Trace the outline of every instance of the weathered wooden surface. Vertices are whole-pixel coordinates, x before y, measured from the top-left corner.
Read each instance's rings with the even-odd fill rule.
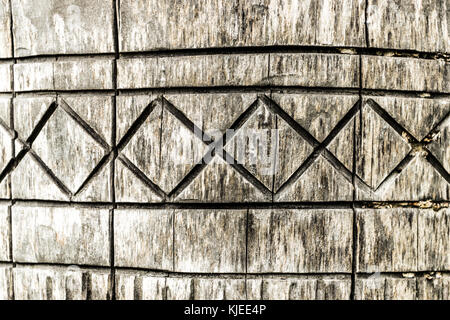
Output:
[[[446,270],[450,269],[450,209],[446,208],[437,212],[430,210],[422,210],[418,212],[418,254],[419,258],[418,263],[418,269],[423,271],[432,270]]]
[[[9,206],[5,205],[1,205],[0,208],[0,261],[10,261],[11,257],[10,254],[10,242],[11,236],[10,223],[10,219]]]
[[[13,66],[12,63],[8,62],[0,62],[0,79],[1,77],[0,86],[0,92],[8,92],[12,91],[11,81],[12,77],[12,70]]]
[[[118,88],[153,88],[172,87],[195,86],[226,86],[249,85],[261,85],[266,83],[268,60],[270,56],[262,54],[248,54],[244,55],[216,55],[194,56],[163,57],[135,58],[120,59],[118,62]]]
[[[5,264],[5,265],[1,264],[0,267],[0,300],[11,300],[13,297],[13,290],[14,290],[13,286],[12,265],[9,265]]]
[[[13,269],[14,285],[14,294],[16,300],[106,300],[111,298],[111,277],[108,270],[84,269],[74,266],[62,267],[22,266],[18,266]]]
[[[140,273],[123,271],[119,271],[116,276],[116,289],[117,299],[122,300],[188,300],[192,299],[199,300],[215,300],[232,299],[236,300],[245,299],[246,295],[245,278],[223,278],[201,277],[172,277],[165,275],[161,275],[142,272]]]
[[[241,273],[245,271],[246,244],[246,210],[176,210],[174,218],[174,270],[180,272],[225,273]]]
[[[17,205],[12,208],[13,242],[13,253],[15,261],[24,262],[38,262],[93,265],[109,265],[109,210],[103,209],[81,209],[66,207],[38,207]]]
[[[448,275],[443,275],[439,273],[431,273],[415,277],[414,274],[405,274],[398,276],[386,276],[374,273],[368,277],[360,278],[356,279],[355,298],[358,300],[446,300],[450,299],[449,285],[450,281]]]
[[[248,272],[301,273],[340,272],[351,272],[351,257],[352,237],[351,233],[352,211],[335,209],[331,210],[277,210],[250,210],[249,214],[248,247]]]
[[[11,26],[11,22],[10,18],[11,14],[10,9],[10,0],[1,0],[0,3],[0,43],[2,44],[0,47],[0,58],[8,58],[12,56],[12,39],[10,31]]]
[[[421,51],[438,52],[450,52],[450,29],[447,27],[450,22],[448,12],[450,7],[448,1],[429,1],[425,0],[413,1],[385,1],[369,0],[367,10],[367,23],[369,46],[374,47],[397,49],[405,49]]]
[[[50,60],[43,62],[31,62],[19,63],[14,65],[14,87],[16,91],[54,90],[78,90],[101,89],[113,89],[112,78],[112,61],[108,59],[90,58],[81,58],[76,60]]]
[[[436,211],[429,209],[374,209],[357,210],[358,238],[359,253],[358,258],[358,270],[365,272],[403,272],[414,271],[447,270],[450,262],[449,247],[450,243],[449,236],[449,209],[443,209]]]
[[[174,226],[173,225],[173,210],[145,210],[141,209],[133,210],[128,209],[126,210],[116,210],[114,222],[114,243],[115,265],[117,266],[167,270],[173,270],[173,252],[174,248],[173,237]]]
[[[294,277],[280,278],[274,276],[270,277],[258,278],[253,279],[251,278],[247,280],[247,294],[248,299],[257,300],[340,300],[348,300],[350,297],[350,292],[351,282],[349,278],[341,277],[334,278],[330,277],[321,278],[307,277],[298,278]]]
[[[268,83],[275,85],[318,87],[350,87],[354,88],[359,86],[359,57],[355,55],[319,54],[312,54],[306,53],[304,54],[271,54],[270,59]]]
[[[171,0],[152,3],[141,1],[122,1],[120,8],[120,51],[135,51],[165,49],[254,46],[281,45],[364,46],[363,10],[365,2],[357,0],[333,1],[305,1],[300,3],[280,0],[248,1],[237,0],[229,1],[214,0],[196,3],[180,2]]]
[[[43,0],[37,5],[30,0],[25,1],[19,0],[10,0],[12,4],[12,10],[14,25],[14,46],[15,56],[29,56],[49,54],[62,54],[114,52],[113,39],[113,6],[112,1],[62,0]]]
[[[450,64],[444,60],[418,59],[407,57],[391,57],[369,56],[362,55],[362,87],[369,89],[403,90],[410,91],[450,92]]]
[[[450,85],[448,1],[438,0],[403,1],[347,0],[311,1],[271,0],[143,1],[31,0],[0,0],[0,299],[113,299],[113,284],[117,299],[444,299],[449,299],[450,243],[449,205],[450,195]]]
[[[449,170],[448,158],[450,147],[450,142],[448,138],[448,127],[450,107],[449,98],[430,99],[414,98],[364,96],[361,117],[356,123],[361,138],[357,139],[356,156],[356,173],[371,189],[364,188],[357,184],[358,189],[357,198],[363,200],[395,201],[410,200],[448,200],[450,194],[449,183],[441,169]],[[436,158],[437,163],[429,158],[430,155]]]
[[[418,220],[416,209],[387,209],[371,210],[357,210],[358,240],[358,248],[357,267],[358,271],[369,272],[405,272],[417,270],[417,243],[421,239],[417,240]]]

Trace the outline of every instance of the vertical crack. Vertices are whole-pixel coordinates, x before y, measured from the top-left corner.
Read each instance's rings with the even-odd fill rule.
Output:
[[[355,204],[357,200],[356,177],[358,147],[360,146],[359,139],[360,138],[361,122],[359,126],[356,125],[357,118],[355,117],[353,120],[353,148],[352,171],[352,183],[353,187],[352,204],[353,217],[352,222],[352,263],[351,286],[351,290],[350,299],[355,301],[355,294],[357,271],[358,237],[357,216],[357,212]],[[362,114],[362,56],[363,55],[359,54],[359,101],[358,106],[359,120],[361,121],[362,117],[361,112]]]
[[[366,0],[365,3],[364,15],[364,19],[365,37],[366,47],[368,48],[370,47],[369,34],[367,18],[368,18],[368,12],[369,0]]]
[[[117,209],[115,191],[115,162],[118,154],[116,142],[116,131],[117,121],[116,117],[118,89],[117,88],[117,61],[119,58],[119,53],[118,16],[120,13],[120,0],[113,0],[113,24],[114,50],[115,56],[113,62],[113,85],[114,93],[113,100],[111,134],[113,154],[110,167],[110,174],[111,198],[112,206],[110,220],[110,250],[111,294],[111,299],[116,301],[116,274],[115,269],[114,226],[115,209]]]
[[[14,49],[15,45],[14,40],[14,23],[12,5],[11,1],[9,1],[10,19],[10,27],[11,49],[11,56],[13,60],[11,75],[11,83],[12,97],[10,105],[10,128],[14,131],[14,103],[16,96],[14,79],[15,81],[14,67],[17,62]],[[8,177],[9,197],[11,204],[8,208],[10,234],[9,235],[10,247],[9,258],[11,261],[13,267],[11,271],[11,290],[10,288],[11,295],[11,299],[15,301],[14,276],[14,270],[16,266],[14,261],[13,238],[12,208],[14,204],[13,196],[13,189],[11,175],[12,174],[8,173]],[[17,137],[17,134],[15,134],[11,140],[11,154],[15,159],[15,141]]]

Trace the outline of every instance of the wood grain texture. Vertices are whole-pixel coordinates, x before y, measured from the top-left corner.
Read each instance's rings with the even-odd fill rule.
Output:
[[[21,97],[17,97],[13,99],[14,121],[14,129],[17,131],[19,138],[26,141],[27,140],[38,123],[42,118],[52,103],[56,102],[56,95],[47,95],[45,96]]]
[[[16,300],[106,300],[111,298],[111,278],[109,272],[104,270],[79,268],[74,266],[65,268],[53,266],[49,267],[41,266],[18,266],[13,269],[14,281],[14,292]]]
[[[356,280],[355,299],[360,300],[415,300],[418,294],[416,290],[416,278],[397,278],[386,276],[382,276],[378,274],[374,274],[368,278],[359,278]]]
[[[421,300],[450,300],[450,278],[447,273],[446,275],[436,275],[427,278],[425,277],[417,280],[418,284],[418,298]]]
[[[211,273],[215,272],[228,273],[244,272],[245,268],[246,238],[245,232],[246,224],[246,210],[176,210],[174,221],[175,226],[174,251],[174,270],[182,272],[194,272]]]
[[[169,270],[173,270],[173,210],[157,210],[130,209],[126,210],[115,210],[114,227],[114,242],[115,266]]]
[[[364,96],[361,118],[356,123],[358,135],[356,152],[356,174],[372,188],[372,190],[365,189],[357,185],[357,198],[361,200],[391,201],[446,200],[450,198],[449,185],[443,172],[438,167],[448,168],[447,157],[449,142],[446,138],[448,127],[449,102],[447,98],[426,99],[418,98]],[[434,163],[427,158],[428,150],[437,160],[438,164]]]
[[[74,264],[105,266],[109,265],[109,211],[105,209],[82,209],[62,207],[32,207],[15,205],[12,210],[13,230],[13,255],[16,262],[40,262]]]
[[[384,1],[368,0],[367,17],[367,26],[369,39],[369,46],[374,47],[396,49],[403,49],[433,52],[450,52],[450,42],[448,24],[450,23],[448,14],[449,6],[449,2],[440,0],[436,1],[422,0],[409,2],[407,1]]]
[[[419,226],[418,231],[418,238],[420,239],[418,243],[418,254],[419,258],[418,263],[418,269],[423,271],[434,270],[450,270],[450,209],[446,208],[437,212],[430,209],[426,210],[420,210],[418,216],[418,222]]]
[[[1,0],[0,3],[0,42],[2,45],[0,48],[0,58],[10,58],[12,55],[12,50],[11,27],[11,22],[10,15],[11,17],[10,6],[10,0]]]
[[[10,255],[11,230],[10,229],[10,218],[9,207],[6,205],[0,205],[0,261],[9,261],[13,258]]]
[[[12,300],[13,298],[13,282],[12,269],[12,265],[8,265],[4,264],[6,265],[0,265],[0,300]]]
[[[33,149],[49,168],[64,184],[72,193],[76,192],[95,167],[106,153],[106,151],[91,135],[87,134],[81,126],[65,111],[61,108],[57,108],[33,143]]]
[[[450,92],[450,87],[449,74],[450,64],[442,60],[434,60],[420,59],[405,57],[390,57],[368,56],[362,56],[362,87],[369,89],[401,90],[410,91],[418,91],[441,92],[446,93]]]
[[[0,62],[0,78],[2,79],[0,82],[0,92],[10,92],[12,91],[11,80],[13,76],[12,75],[12,71],[13,67],[12,63],[8,62]]]
[[[132,299],[139,300],[240,300],[245,299],[245,278],[227,278],[190,276],[180,277],[170,276],[163,274],[157,274],[146,272],[133,272],[120,270],[116,276],[116,292],[118,300],[128,300]]]
[[[215,156],[212,160],[175,199],[176,202],[216,202],[223,203],[230,202],[234,203],[239,202],[267,202],[271,200],[270,194],[266,194],[258,189],[234,168],[219,156]]]
[[[226,130],[231,128],[233,124],[238,118],[245,111],[257,100],[257,94],[253,93],[241,93],[232,92],[228,93],[206,93],[176,94],[170,93],[164,94],[164,97],[179,110],[200,129],[209,135],[218,139],[224,134]]]
[[[63,200],[69,200],[70,197],[57,186],[46,171],[42,167],[28,152],[11,174],[11,180],[13,185],[18,186],[11,191],[14,198],[23,199]],[[23,145],[18,144],[15,150],[20,151],[23,147]]]
[[[236,0],[231,1],[215,0],[196,3],[167,0],[150,3],[142,0],[121,2],[120,11],[120,51],[127,51],[220,47],[260,46],[281,45],[364,46],[364,2],[357,0],[333,1],[305,1],[301,2],[281,0],[248,1]]]
[[[278,272],[283,273],[347,272],[351,271],[352,221],[352,211],[343,209],[321,210],[249,210],[248,260],[248,271],[254,273]]]
[[[359,86],[359,57],[355,55],[321,54],[303,53],[301,54],[271,54],[270,59],[268,83],[279,86],[294,86],[317,87],[344,87],[355,88]]]
[[[103,58],[84,58],[55,61],[52,57],[43,62],[29,62],[19,63],[14,65],[14,87],[16,91],[53,90],[78,90],[101,89],[113,89],[112,66],[112,60]]]
[[[350,294],[351,282],[349,278],[341,277],[303,277],[299,278],[293,277],[286,277],[269,276],[262,278],[253,278],[247,279],[247,293],[248,299],[255,300],[346,300],[350,299]]]
[[[417,271],[417,260],[418,256],[417,249],[418,240],[417,238],[418,222],[417,211],[414,209],[394,209],[380,209],[376,210],[366,209],[357,209],[358,243],[357,270],[363,272],[402,272]]]
[[[11,0],[14,25],[15,57],[49,54],[83,54],[107,52],[114,52],[113,39],[113,6],[112,1],[58,0],[43,0],[37,6],[31,1]]]
[[[238,54],[224,55],[187,56],[160,57],[138,58],[128,58],[118,60],[118,88],[156,88],[171,87],[234,86],[240,86],[261,85],[266,83],[268,60],[268,54],[248,54],[242,55]]]

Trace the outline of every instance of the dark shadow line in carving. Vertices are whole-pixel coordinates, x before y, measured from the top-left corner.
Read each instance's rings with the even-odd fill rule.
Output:
[[[320,143],[305,129],[289,115],[277,104],[272,100],[265,95],[260,95],[259,97],[270,110],[276,115],[283,119],[292,128],[304,139],[314,148],[319,147]]]
[[[105,141],[101,135],[97,133],[94,129],[71,108],[64,99],[58,97],[58,106],[62,108],[77,124],[81,126],[82,129],[107,151],[111,150],[111,146]]]
[[[168,196],[171,201],[172,201],[182,193],[195,179],[206,167],[207,165],[202,159],[201,163],[195,164],[188,173],[175,187],[169,194]]]
[[[118,151],[120,151],[127,145],[134,135],[138,130],[144,123],[153,110],[155,109],[158,103],[161,104],[161,98],[156,98],[147,105],[142,112],[136,119],[132,124],[128,130],[123,136],[118,143],[116,147]]]
[[[433,138],[435,134],[436,134],[449,124],[450,124],[450,110],[430,131],[420,142],[421,144],[425,146],[426,145],[431,144],[434,142]]]
[[[89,174],[88,176],[83,182],[78,189],[73,195],[75,197],[79,195],[80,193],[86,189],[93,178],[99,175],[101,170],[108,164],[110,163],[112,157],[112,153],[111,151],[107,153],[106,153]]]
[[[163,96],[162,98],[163,108],[167,108],[168,111],[177,119],[190,131],[206,145],[209,145],[212,141],[213,143],[213,138],[211,137],[205,132],[191,121],[183,112],[178,109],[169,101]]]
[[[135,176],[137,178],[150,188],[156,195],[162,199],[166,199],[166,195],[164,191],[157,185],[152,181],[136,166],[124,155],[123,154],[119,154],[116,160],[120,160],[124,166],[132,172]]]
[[[374,188],[374,192],[378,192],[378,191],[383,189],[399,176],[402,171],[415,157],[413,154],[413,150],[411,150],[397,166],[383,179],[378,186]]]
[[[175,199],[183,190],[187,188],[192,181],[201,173],[212,160],[216,154],[219,147],[220,147],[219,153],[223,153],[226,145],[237,133],[239,130],[257,109],[258,107],[258,98],[233,122],[233,124],[229,127],[233,131],[227,133],[227,129],[219,140],[212,143],[208,144],[208,149],[205,154],[202,158],[199,164],[196,164],[188,173],[169,194],[169,199]]]
[[[321,150],[314,150],[306,159],[294,172],[278,189],[275,193],[274,198],[276,202],[280,197],[282,193],[298,181],[301,177],[312,165],[315,161],[317,159],[318,159],[321,154]]]
[[[372,108],[382,119],[390,125],[400,137],[410,143],[418,143],[418,140],[407,130],[401,125],[386,111],[376,102],[372,99],[371,100],[370,98],[366,100],[366,104]]]
[[[443,179],[445,179],[448,184],[450,184],[450,175],[446,170],[435,156],[430,152],[426,149],[424,150],[428,152],[427,153],[426,160],[433,166],[436,171],[440,174]]]
[[[63,193],[67,195],[69,199],[72,197],[72,193],[70,190],[52,171],[44,162],[34,151],[35,150],[31,149],[29,150],[30,154],[36,162],[44,171],[47,175]]]
[[[31,146],[34,141],[37,137],[50,118],[56,110],[58,106],[56,101],[50,104],[50,105],[41,118],[35,126],[32,131],[28,138],[24,141]]]

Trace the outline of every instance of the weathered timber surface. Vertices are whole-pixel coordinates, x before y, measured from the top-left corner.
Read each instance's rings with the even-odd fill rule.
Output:
[[[312,87],[316,86],[343,87],[355,88],[359,86],[359,58],[355,55],[321,54],[298,54],[246,54],[186,56],[136,58],[126,58],[118,60],[118,88],[151,88],[174,87],[233,86],[261,86],[265,85],[290,86],[301,86]]]
[[[81,58],[76,60],[58,60],[60,61],[51,60],[43,62],[29,62],[19,63],[14,65],[14,87],[16,91],[54,90],[78,90],[101,89],[113,89],[112,78],[112,60],[108,59],[90,58]]]
[[[11,62],[0,62],[0,80],[1,78],[0,85],[0,92],[8,92],[12,91],[11,81],[12,77],[12,70],[13,66]]]
[[[449,285],[450,281],[448,275],[443,275],[439,273],[433,273],[418,277],[411,274],[403,274],[398,277],[390,276],[382,276],[375,274],[368,277],[360,278],[356,279],[355,298],[358,300],[446,300],[450,299]]]
[[[441,92],[450,93],[450,64],[444,60],[420,59],[405,57],[391,57],[369,56],[362,55],[362,87],[368,89],[402,90],[411,91],[418,91]]]
[[[357,265],[358,271],[369,272],[404,272],[413,271],[446,270],[450,267],[450,260],[449,247],[450,243],[449,236],[449,209],[442,209],[438,211],[427,209],[401,209],[357,209],[358,240],[358,250]]]
[[[117,298],[126,300],[135,299],[144,300],[148,299],[167,300],[209,299],[216,300],[228,299],[233,300],[247,299],[256,300],[283,299],[302,300],[319,300],[350,299],[350,278],[341,277],[291,277],[287,278],[273,277],[252,277],[247,279],[240,277],[224,277],[220,278],[192,276],[186,277],[177,277],[140,272],[119,271],[116,276],[116,282]]]
[[[111,298],[111,276],[108,270],[102,270],[79,268],[75,266],[62,267],[22,266],[18,266],[13,269],[14,287],[15,300],[106,300]]]
[[[173,270],[173,252],[174,248],[173,237],[174,226],[173,225],[173,210],[145,210],[141,209],[133,210],[116,210],[114,222],[114,242],[115,266],[136,267],[154,269]]]
[[[407,200],[449,200],[449,185],[448,180],[442,172],[449,169],[449,158],[450,142],[448,138],[450,103],[448,98],[431,99],[419,98],[364,96],[362,102],[362,112],[356,124],[361,137],[357,139],[356,156],[356,173],[371,189],[365,188],[362,184],[357,185],[357,198],[363,200],[398,201]]]
[[[246,222],[247,214],[246,210],[177,210],[174,214],[174,251],[174,267],[175,271],[184,272],[226,273],[245,272],[246,242]]]
[[[425,0],[413,1],[387,1],[369,0],[367,10],[367,25],[369,46],[374,47],[396,49],[403,49],[434,52],[450,52],[450,30],[448,27],[450,21],[448,12],[450,8],[449,2],[444,0],[430,1]]]
[[[0,43],[2,44],[0,47],[0,58],[10,58],[12,55],[12,37],[10,32],[11,26],[11,22],[10,18],[11,14],[10,9],[10,0],[1,0],[0,3]]]
[[[0,300],[10,300],[13,298],[13,294],[14,290],[13,285],[12,265],[0,265]]]
[[[94,265],[109,265],[109,210],[105,209],[82,209],[58,207],[38,207],[17,205],[12,208],[13,242],[13,255],[16,262],[37,262]]]
[[[10,250],[10,241],[11,237],[10,222],[10,216],[9,207],[6,205],[1,205],[0,208],[0,261],[11,261]]]
[[[248,272],[296,273],[347,272],[351,271],[351,255],[352,239],[351,234],[352,210],[343,210],[333,209],[331,210],[250,210],[249,214],[248,247]]]
[[[153,2],[127,0],[120,3],[120,51],[127,51],[220,47],[287,45],[352,46],[364,46],[364,1],[356,0],[334,1],[305,1],[301,2],[280,0],[248,1],[237,0],[229,1],[214,0],[195,3],[173,1],[175,0]]]
[[[31,0],[10,0],[12,4],[12,10],[14,25],[13,31],[14,39],[14,51],[16,57],[52,54],[83,54],[109,52],[114,52],[113,37],[113,8],[112,1],[66,0],[41,0],[38,5]]]
[[[208,0],[204,1],[84,0],[0,0],[0,299],[314,299],[450,299],[450,124],[449,3],[445,0],[393,1],[335,0]]]

